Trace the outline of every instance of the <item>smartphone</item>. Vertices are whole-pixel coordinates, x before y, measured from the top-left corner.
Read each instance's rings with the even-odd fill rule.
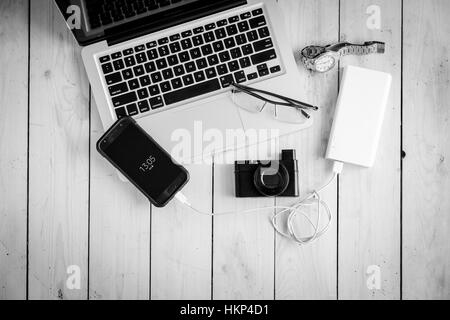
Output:
[[[97,144],[97,150],[104,157],[146,196],[155,207],[165,207],[173,197],[186,185],[189,180],[189,174],[187,170],[175,162],[169,154],[161,147],[138,125],[134,119],[126,117],[116,122],[102,137]]]

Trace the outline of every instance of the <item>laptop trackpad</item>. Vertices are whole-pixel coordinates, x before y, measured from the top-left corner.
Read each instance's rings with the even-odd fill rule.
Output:
[[[239,112],[235,105],[227,98],[221,98],[190,108],[178,108],[143,118],[137,120],[140,125],[168,152],[178,160],[187,161],[187,158],[191,159],[235,148],[234,141],[227,141],[226,136],[227,130],[238,130],[243,129],[242,123]]]

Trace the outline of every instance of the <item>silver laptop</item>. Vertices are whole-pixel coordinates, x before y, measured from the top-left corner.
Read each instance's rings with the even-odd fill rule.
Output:
[[[131,115],[157,141],[170,152],[178,142],[175,132],[191,133],[192,138],[211,129],[224,133],[228,130],[276,130],[283,135],[304,129],[312,124],[311,118],[302,123],[289,124],[277,121],[270,112],[252,113],[238,107],[233,99],[231,82],[239,83],[256,88],[273,92],[300,100],[301,83],[293,52],[288,40],[282,15],[275,0],[56,0],[57,5],[65,16],[77,40],[83,46],[82,55],[104,129],[109,128],[118,118]],[[218,152],[243,147],[234,141],[227,141]],[[197,153],[204,153],[203,148],[197,148]]]

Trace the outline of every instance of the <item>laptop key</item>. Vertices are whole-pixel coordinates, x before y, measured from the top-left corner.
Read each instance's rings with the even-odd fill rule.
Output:
[[[213,44],[213,48],[215,52],[219,52],[225,49],[225,48],[222,41],[218,41],[214,43]]]
[[[136,61],[134,57],[135,56],[129,56],[124,59],[125,60],[125,64],[127,67],[131,67],[135,65],[136,65]]]
[[[234,17],[230,17],[228,20],[229,23],[234,23],[239,21],[239,17],[237,16],[232,16]]]
[[[210,30],[215,29],[216,27],[215,23],[213,23],[206,25],[205,28],[207,31]]]
[[[126,80],[132,79],[134,76],[132,70],[133,69],[127,69],[123,71],[122,70],[123,79]]]
[[[177,55],[171,55],[173,56],[169,56],[167,59],[169,66],[173,66],[178,64],[179,62]]]
[[[150,62],[145,64],[145,69],[147,73],[150,73],[156,71],[156,66],[154,62],[152,61]]]
[[[139,65],[133,68],[135,76],[139,77],[140,76],[144,74],[145,74],[145,70],[143,66],[141,65]]]
[[[241,66],[242,69],[243,67],[243,69],[251,66],[251,62],[249,58],[247,57],[245,57],[241,59],[240,58],[239,62]]]
[[[100,63],[104,63],[110,61],[111,59],[111,57],[109,55],[107,56],[102,57],[98,60],[100,60]]]
[[[192,39],[194,46],[199,46],[204,44],[203,37],[200,35],[193,37]]]
[[[183,83],[181,78],[176,78],[171,81],[171,82],[173,89],[178,89],[182,87],[183,87]]]
[[[242,48],[242,53],[245,55],[250,55],[254,53],[253,48],[251,44],[247,44],[249,45],[244,45]]]
[[[215,31],[216,38],[220,40],[221,39],[225,38],[227,36],[225,28],[221,28],[216,30]]]
[[[112,59],[117,59],[122,57],[122,53],[121,52],[118,52],[114,53],[111,55]]]
[[[216,91],[221,89],[220,83],[217,79],[213,79],[208,81],[204,82],[175,91],[173,91],[164,95],[164,99],[167,105],[173,104],[212,92]]]
[[[170,40],[172,41],[176,41],[181,39],[181,38],[180,34],[177,34],[170,36]]]
[[[152,97],[160,94],[160,91],[158,85],[154,85],[149,87],[148,88],[149,92]]]
[[[151,84],[150,76],[146,75],[140,78],[139,79],[140,83],[142,87],[145,87]]]
[[[179,59],[181,63],[182,63],[186,62],[190,60],[190,56],[189,56],[188,52],[181,52],[179,55]]]
[[[242,53],[240,48],[238,47],[236,48],[234,48],[230,50],[231,57],[234,59],[238,59],[238,58],[242,57]]]
[[[125,108],[123,107],[116,109],[115,111],[118,119],[121,119],[127,116],[127,112]]]
[[[160,56],[163,57],[169,55],[170,53],[169,47],[166,44],[165,46],[159,47],[158,50]]]
[[[124,82],[111,86],[108,88],[111,96],[115,96],[121,94],[122,94],[128,91],[128,87],[126,83],[127,82]]]
[[[153,48],[157,46],[157,42],[156,41],[152,41],[148,43],[147,42],[146,47],[149,49]]]
[[[229,74],[221,77],[220,76],[220,81],[223,88],[229,87],[234,81],[233,76]]]
[[[159,96],[149,99],[150,104],[152,109],[158,109],[164,106],[164,103],[161,96]]]
[[[147,55],[149,60],[153,60],[157,58],[158,58],[158,54],[156,49],[152,49],[148,51],[147,50]]]
[[[186,31],[182,33],[181,32],[181,36],[184,38],[190,37],[192,35],[192,31],[188,30],[190,31]]]
[[[163,58],[158,60],[157,59],[156,64],[159,70],[167,68],[168,65],[166,60],[167,59]]]
[[[138,111],[136,103],[134,103],[127,106],[128,115],[130,116],[134,116],[138,114]]]
[[[253,30],[254,31],[247,32],[247,34],[246,34],[249,41],[252,42],[258,40],[258,35],[257,31]]]
[[[240,32],[245,32],[249,30],[249,25],[247,21],[243,21],[238,23],[238,28]]]
[[[191,73],[195,71],[196,71],[196,66],[194,62],[189,62],[185,64],[185,66],[186,72]]]
[[[255,18],[249,20],[250,26],[253,29],[261,27],[266,25],[267,23],[265,17],[261,15]]]
[[[239,65],[238,61],[232,61],[228,63],[228,65],[230,72],[233,72],[239,70]]]
[[[197,59],[201,57],[202,56],[201,52],[199,48],[195,48],[190,50],[190,54],[192,59]]]
[[[211,31],[212,32],[208,32],[203,35],[205,42],[208,43],[212,42],[216,40],[213,32]]]
[[[122,59],[117,60],[113,61],[113,64],[116,71],[118,71],[124,69],[125,67],[124,63]]]
[[[130,55],[134,53],[134,51],[131,47],[130,49],[127,49],[123,51],[123,53],[125,56]]]
[[[133,79],[129,81],[128,80],[128,85],[130,89],[131,90],[135,90],[139,88],[140,87],[139,82],[137,79]]]
[[[183,50],[187,50],[191,48],[192,48],[192,43],[190,39],[184,39],[181,41],[181,45],[183,49]]]
[[[249,82],[251,80],[254,80],[258,78],[258,74],[255,72],[250,74],[249,74],[247,78],[248,78]]]
[[[273,43],[271,39],[272,38],[266,38],[266,39],[258,41],[253,43],[254,51],[257,52],[267,49],[271,48],[273,47]]]
[[[151,78],[153,83],[157,83],[162,81],[162,76],[160,72],[156,72],[152,74],[151,73]]]
[[[231,57],[228,51],[223,51],[225,52],[220,52],[219,55],[220,61],[223,63],[231,60]]]
[[[270,36],[270,33],[268,28],[266,27],[264,27],[258,30],[258,35],[259,33],[260,38],[264,38]]]
[[[114,107],[118,107],[124,105],[137,101],[137,96],[135,92],[130,92],[119,96],[113,97],[112,100]]]
[[[201,50],[204,56],[206,56],[213,53],[212,45],[208,44],[203,46],[202,45]]]
[[[276,53],[274,49],[272,49],[252,55],[251,58],[253,65],[255,65],[277,58],[277,57]]]
[[[263,14],[263,10],[260,8],[258,9],[256,9],[252,11],[252,15],[255,16],[257,16]]]
[[[238,33],[238,29],[236,25],[233,24],[233,25],[228,26],[226,29],[229,36],[233,36],[237,34]]]
[[[214,55],[208,56],[208,62],[210,66],[214,66],[218,64],[219,64],[219,59],[217,55],[215,53]]]
[[[185,74],[184,67],[181,65],[177,65],[179,66],[174,67],[174,73],[176,76],[180,76]]]
[[[247,43],[247,39],[245,35],[246,34],[240,34],[235,37],[237,45],[242,45],[246,43]]]
[[[137,91],[138,97],[138,98],[142,100],[143,99],[145,99],[149,97],[148,90],[146,88],[142,88],[144,89],[141,89]]]
[[[240,15],[241,20],[247,19],[251,17],[252,16],[250,12],[247,12]]]
[[[168,68],[170,69],[166,69],[162,71],[163,78],[166,80],[172,79],[174,77],[174,73],[173,73],[172,69]]]
[[[111,85],[122,81],[122,77],[120,72],[117,72],[106,76],[105,78],[108,85]]]
[[[158,42],[159,45],[163,45],[169,43],[169,38],[165,37],[166,38],[159,39]]]
[[[139,53],[137,56],[136,54],[136,59],[139,64],[145,63],[147,61],[147,57],[145,53],[143,52]]]
[[[204,32],[204,27],[199,27],[197,28],[196,28],[193,30],[194,34],[198,34]]]
[[[228,69],[226,65],[227,64],[224,64],[217,66],[217,71],[219,75],[223,75],[227,73],[228,73]]]
[[[237,83],[241,83],[246,81],[246,77],[244,72],[243,71],[239,71],[234,74],[234,77]]]
[[[111,63],[105,63],[107,64],[103,64],[102,67],[103,72],[105,75],[110,73],[114,71],[114,69]]]
[[[231,38],[228,38],[224,40],[223,39],[226,48],[228,49],[232,48],[236,46],[236,42],[235,42],[234,38],[230,37]]]
[[[215,78],[217,75],[215,68],[209,68],[205,70],[206,75],[208,79]]]
[[[164,93],[169,91],[172,90],[171,85],[169,81],[165,81],[167,82],[162,82],[160,85],[161,91]]]
[[[228,23],[226,19],[222,19],[224,20],[221,20],[217,22],[217,26],[220,27],[227,25]]]
[[[194,77],[196,81],[197,82],[201,82],[205,80],[206,79],[205,75],[203,71],[199,71],[195,73],[194,72]]]
[[[134,48],[135,52],[140,52],[145,50],[145,45],[140,45]]]
[[[187,86],[192,85],[194,83],[194,79],[192,75],[188,74],[190,75],[187,75],[182,77],[184,85]]]
[[[143,101],[138,102],[138,107],[141,113],[144,113],[150,111],[150,106],[148,101],[147,100],[143,100]]]
[[[208,64],[206,58],[201,58],[196,61],[197,67],[200,70],[208,67]]]
[[[179,42],[174,42],[176,43],[172,43],[169,45],[170,49],[170,50],[172,54],[177,53],[181,51],[181,47]]]

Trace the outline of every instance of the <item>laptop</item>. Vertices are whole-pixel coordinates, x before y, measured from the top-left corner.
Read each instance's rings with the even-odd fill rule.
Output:
[[[251,113],[236,106],[233,100],[231,82],[239,83],[256,88],[277,93],[295,99],[302,100],[300,75],[286,33],[283,17],[275,0],[56,0],[56,4],[65,17],[79,44],[83,47],[82,56],[102,123],[106,131],[117,119],[127,116],[133,117],[154,139],[170,152],[180,141],[180,134],[190,135],[191,139],[202,139],[208,130],[222,133],[253,130],[278,131],[281,136],[312,126],[312,119],[300,124],[288,124],[277,121],[270,112]],[[244,147],[247,142],[225,141],[222,150],[207,151],[215,153]],[[204,148],[196,148],[191,157],[205,156]],[[261,134],[258,142],[267,139],[267,135]]]

